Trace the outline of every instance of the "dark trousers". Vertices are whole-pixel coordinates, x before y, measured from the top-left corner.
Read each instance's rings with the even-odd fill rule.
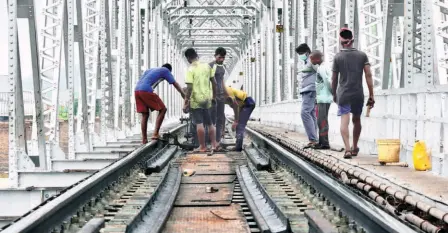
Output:
[[[225,120],[225,116],[224,112],[225,108],[225,102],[223,101],[217,100],[215,104],[214,103],[211,109],[211,115],[213,123],[216,125],[216,141],[219,143],[221,139],[222,131],[224,130]]]
[[[328,116],[330,105],[329,103],[318,103],[317,105],[318,111],[317,116],[318,114],[318,119],[317,119],[319,131],[319,144],[323,145],[324,146],[329,146],[328,132],[329,132]]]
[[[253,111],[255,107],[255,102],[253,98],[251,97],[247,97],[244,102],[244,106],[240,109],[239,118],[238,124],[236,128],[236,150],[241,151],[243,143],[245,128],[249,119],[251,114]]]

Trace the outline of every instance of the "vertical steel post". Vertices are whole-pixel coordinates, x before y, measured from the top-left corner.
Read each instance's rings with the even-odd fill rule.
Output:
[[[282,93],[281,100],[287,100],[291,99],[291,90],[290,79],[291,75],[290,68],[290,21],[289,12],[291,8],[289,5],[289,0],[283,0],[282,16],[283,26],[283,30],[282,37],[283,41],[282,46],[283,50],[282,51],[282,78],[283,80],[281,90],[284,90],[280,93]]]
[[[43,109],[42,116],[44,120],[45,134],[47,138],[46,143],[46,153],[47,164],[46,168],[51,167],[51,159],[59,152],[56,137],[58,137],[57,130],[57,111],[59,100],[59,86],[62,36],[62,26],[64,1],[54,2],[50,0],[47,0],[42,12],[45,24],[41,30],[41,34],[43,37],[43,42],[40,51],[40,77],[42,92],[41,90]]]
[[[90,136],[88,124],[88,105],[87,101],[88,95],[85,65],[85,57],[83,29],[82,16],[82,7],[81,0],[76,0],[77,24],[75,31],[77,32],[77,36],[74,40],[78,42],[78,48],[80,71],[80,96],[77,98],[81,101],[78,102],[78,117],[77,121],[78,127],[78,134],[81,130],[83,133],[84,145],[86,150],[90,150],[91,146]]]
[[[110,23],[109,6],[109,0],[101,0],[100,21],[100,49],[101,89],[102,93],[101,106],[101,141],[104,145],[108,140],[112,140],[113,136],[114,120],[114,101],[113,84],[112,57],[111,53],[112,45],[112,39]]]
[[[18,187],[18,162],[20,154],[20,150],[17,145],[16,136],[18,134],[16,126],[16,85],[18,78],[19,73],[18,69],[19,65],[18,37],[17,22],[17,0],[8,0],[8,26],[9,30],[8,41],[8,49],[9,67],[8,71],[9,75],[9,94],[8,98],[9,108],[9,114],[8,118],[9,124],[9,137],[8,141],[9,153],[9,172],[8,177],[10,186],[14,187]]]
[[[68,75],[67,76],[67,85],[69,97],[68,104],[68,159],[75,159],[75,151],[76,139],[75,128],[74,105],[74,86],[75,73],[74,75],[75,67],[75,53],[74,49],[75,37],[74,12],[75,14],[74,4],[73,0],[67,0],[66,13],[67,11],[67,56],[66,67]],[[78,111],[80,111],[79,106],[78,107]]]

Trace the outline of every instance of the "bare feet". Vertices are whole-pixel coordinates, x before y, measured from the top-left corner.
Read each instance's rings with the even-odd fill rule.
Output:
[[[149,141],[145,138],[143,139],[142,140],[142,144],[147,144],[148,142]]]
[[[159,139],[160,136],[158,134],[154,134],[151,138],[152,140],[156,140]]]

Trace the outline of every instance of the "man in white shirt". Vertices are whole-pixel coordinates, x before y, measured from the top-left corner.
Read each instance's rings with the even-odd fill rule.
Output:
[[[333,100],[330,77],[331,77],[331,72],[329,68],[323,63],[323,55],[320,51],[316,50],[311,53],[310,57],[310,61],[313,68],[317,73],[316,82],[315,80],[316,91],[317,115],[317,122],[319,130],[319,143],[313,146],[314,149],[330,149],[330,146],[328,136],[329,127],[328,122],[328,115],[330,106]]]

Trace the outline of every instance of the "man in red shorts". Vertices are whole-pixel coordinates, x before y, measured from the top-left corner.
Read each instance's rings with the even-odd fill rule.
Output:
[[[154,110],[159,112],[156,122],[155,128],[153,133],[152,140],[157,140],[159,137],[159,131],[162,123],[164,119],[165,114],[167,110],[163,102],[155,92],[154,94],[154,89],[158,84],[164,80],[173,85],[182,96],[183,99],[186,96],[180,86],[175,80],[171,73],[172,69],[171,65],[168,63],[159,68],[152,68],[145,71],[136,85],[135,90],[136,108],[137,112],[142,114],[141,126],[142,134],[142,143],[145,144],[148,142],[147,137],[147,124],[149,117],[149,110],[154,111]]]

